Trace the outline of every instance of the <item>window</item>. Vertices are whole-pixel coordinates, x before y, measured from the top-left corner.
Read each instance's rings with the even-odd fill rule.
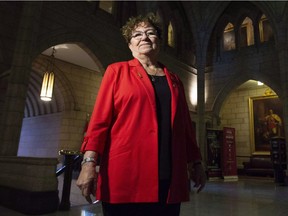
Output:
[[[106,1],[100,0],[99,3],[99,8],[111,14],[112,14],[113,10],[113,1]]]
[[[246,17],[242,23],[241,25],[240,32],[240,46],[242,47],[254,45],[254,30],[252,20],[248,17]]]
[[[273,33],[272,29],[270,25],[270,23],[266,16],[266,15],[263,14],[260,20],[259,25],[260,40],[261,42],[265,42],[268,41],[273,40]]]
[[[169,22],[168,29],[168,44],[169,46],[174,48],[175,47],[175,43],[174,30],[171,22]]]
[[[223,43],[224,49],[225,51],[234,50],[236,48],[235,39],[235,34],[234,27],[232,23],[228,23],[225,28],[223,34]]]

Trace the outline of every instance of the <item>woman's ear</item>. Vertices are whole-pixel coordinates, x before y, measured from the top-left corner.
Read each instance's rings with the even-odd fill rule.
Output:
[[[131,46],[132,46],[130,42],[128,44],[129,49],[131,50]]]

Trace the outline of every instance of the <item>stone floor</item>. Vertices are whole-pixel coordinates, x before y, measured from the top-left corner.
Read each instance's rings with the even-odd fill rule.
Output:
[[[251,216],[288,216],[288,186],[282,186],[275,184],[273,179],[261,178],[239,178],[239,181],[225,182],[223,180],[211,181],[207,182],[205,189],[199,194],[196,194],[195,191],[191,191],[191,198],[190,202],[183,203],[181,207],[181,216]],[[100,203],[90,205],[84,204],[75,205],[77,204],[72,205],[70,211],[59,211],[54,213],[42,215],[45,216],[103,216]],[[23,216],[23,214],[4,208],[0,206],[0,216]]]

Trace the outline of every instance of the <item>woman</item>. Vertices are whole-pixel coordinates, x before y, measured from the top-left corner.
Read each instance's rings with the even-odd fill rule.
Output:
[[[187,168],[199,192],[203,189],[206,179],[201,160],[200,152],[196,142],[195,133],[191,122],[182,84],[177,75],[169,72],[166,67],[157,61],[161,36],[161,31],[154,16],[147,16],[131,17],[122,29],[122,33],[126,40],[134,58],[132,61],[114,63],[108,66],[102,81],[86,135],[81,150],[84,154],[81,171],[77,183],[88,202],[92,202],[90,195],[95,193],[94,186],[97,182],[96,198],[102,201],[102,208],[105,216],[138,215],[153,215],[178,216],[180,212],[180,203],[189,200],[189,194]],[[99,178],[95,171],[96,160],[100,154],[101,158]]]

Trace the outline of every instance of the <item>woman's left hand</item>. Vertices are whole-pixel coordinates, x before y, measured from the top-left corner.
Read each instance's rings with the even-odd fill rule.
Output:
[[[188,170],[190,179],[195,183],[194,186],[196,189],[197,187],[197,193],[198,193],[203,190],[204,186],[205,188],[206,180],[206,174],[203,165],[200,163],[192,167],[193,166],[188,166]]]

